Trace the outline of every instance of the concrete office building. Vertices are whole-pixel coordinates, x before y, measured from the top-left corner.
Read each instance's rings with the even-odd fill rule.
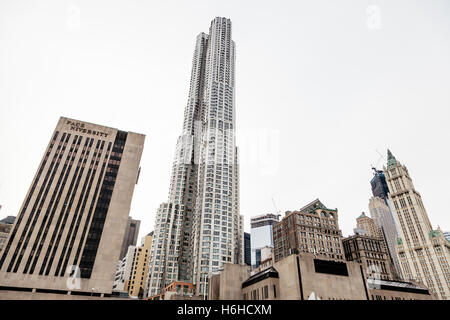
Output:
[[[239,176],[238,153],[235,136],[235,44],[232,39],[231,20],[217,16],[211,23],[209,34],[200,33],[197,38],[192,65],[191,81],[188,100],[184,115],[183,129],[177,143],[172,171],[168,200],[160,206],[156,214],[154,239],[151,254],[147,296],[153,296],[158,294],[173,281],[193,282],[196,294],[207,294],[208,276],[219,269],[224,263],[244,263],[244,240],[243,221],[239,207]]]
[[[0,255],[0,289],[0,299],[16,294],[30,291],[31,295],[47,293],[63,297],[68,295],[105,296],[111,295],[116,266],[124,237],[134,187],[137,181],[140,160],[143,148],[145,136],[81,121],[61,117],[52,136],[14,224],[7,242]]]
[[[399,238],[397,242],[396,248],[404,278],[420,282],[425,285],[441,299],[450,299],[450,245],[439,228],[433,229],[420,194],[415,188],[406,166],[401,164],[388,149],[388,158],[387,167],[383,167],[389,190],[389,200],[393,205],[394,217],[399,228]]]
[[[273,247],[273,226],[279,222],[279,215],[271,214],[265,214],[257,216],[251,218],[251,264],[253,268],[257,268],[261,260],[261,249],[267,246]]]
[[[319,199],[317,199],[297,211],[292,212],[288,211],[282,221],[274,226],[274,258],[276,262],[294,253],[312,253],[324,259],[337,260],[341,261],[345,260],[342,245],[342,234],[338,224],[338,209],[329,209],[322,204]]]
[[[127,225],[124,238],[122,245],[120,256],[120,260],[121,258],[122,260],[127,253],[129,245],[130,246],[136,246],[138,234],[139,234],[140,224],[140,220],[136,220],[130,217],[129,216],[126,225]]]
[[[210,283],[209,299],[214,300],[408,300],[412,299],[419,300],[431,300],[436,298],[428,289],[416,283],[386,280],[368,279],[361,265],[354,261],[337,261],[320,259],[308,253],[290,255],[276,262],[271,266],[255,274],[250,275],[250,268],[245,265],[239,265],[225,264],[223,270],[219,273],[211,276]]]

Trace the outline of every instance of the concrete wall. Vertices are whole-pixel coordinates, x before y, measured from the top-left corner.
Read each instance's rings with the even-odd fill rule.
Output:
[[[279,299],[284,300],[300,300],[300,292],[299,279],[297,271],[296,260],[296,255],[290,255],[274,264],[274,268],[278,271],[279,275],[279,281],[280,295]]]
[[[303,255],[299,257],[304,299],[308,299],[313,291],[319,299],[340,299],[363,300],[367,299],[364,285],[363,276],[360,269],[360,264],[356,262],[346,262],[348,272],[348,276],[319,273],[315,272],[314,261],[314,257],[311,255]]]
[[[376,289],[369,289],[369,299],[372,300],[434,300],[438,299],[437,296],[436,296],[432,294],[428,295],[413,293],[404,292],[400,292],[388,290]]]
[[[248,265],[230,264],[224,264],[223,269],[219,275],[214,275],[210,278],[209,297],[210,300],[243,300],[242,284],[250,275],[250,268]]]
[[[348,274],[347,276],[327,273],[316,272],[313,254],[300,254],[298,255],[291,255],[274,264],[273,267],[277,270],[279,278],[267,278],[242,289],[242,283],[249,278],[248,270],[239,265],[226,264],[220,275],[213,276],[210,280],[210,299],[214,300],[237,299],[243,299],[245,292],[247,300],[253,300],[252,291],[259,290],[258,299],[263,301],[262,289],[267,285],[269,289],[269,296],[267,300],[306,300],[312,295],[321,300],[345,300],[368,300],[376,299],[377,294],[382,300],[403,299],[429,300],[435,298],[434,296],[415,293],[388,290],[370,289],[366,279],[366,275],[358,262],[350,261],[345,262]],[[277,297],[273,293],[273,284],[277,289]]]
[[[245,300],[253,300],[254,290],[258,292],[257,300],[279,300],[280,298],[279,282],[279,278],[268,278],[256,283],[242,289]],[[268,287],[268,296],[266,299],[264,292],[265,285]],[[274,285],[275,286],[276,294],[274,291]]]

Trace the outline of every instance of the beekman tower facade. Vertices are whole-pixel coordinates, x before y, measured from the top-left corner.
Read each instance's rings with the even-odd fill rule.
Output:
[[[178,138],[173,166],[168,199],[157,211],[147,284],[147,296],[158,294],[165,286],[174,281],[194,282],[197,295],[203,295],[208,293],[207,283],[209,276],[220,269],[224,263],[244,263],[244,243],[243,220],[239,210],[239,176],[238,153],[235,141],[235,44],[232,39],[231,20],[217,16],[211,23],[209,34],[200,33],[197,37],[192,66],[191,80],[188,101],[185,109],[182,134]]]

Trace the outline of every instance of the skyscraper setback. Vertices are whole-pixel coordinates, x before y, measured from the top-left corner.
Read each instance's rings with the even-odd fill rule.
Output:
[[[225,263],[244,263],[244,244],[243,219],[239,211],[239,178],[238,155],[235,139],[235,109],[234,105],[235,85],[235,46],[231,33],[231,20],[217,16],[211,23],[209,34],[200,33],[197,37],[192,65],[191,80],[187,105],[185,109],[182,134],[178,138],[172,172],[168,200],[160,206],[157,212],[155,224],[154,239],[152,246],[146,295],[153,296],[172,281],[189,281],[195,284],[197,294],[208,293],[207,285],[208,277]]]

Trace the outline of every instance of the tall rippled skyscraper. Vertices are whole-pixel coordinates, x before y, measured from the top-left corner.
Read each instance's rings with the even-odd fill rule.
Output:
[[[219,270],[224,263],[244,263],[244,244],[243,219],[239,211],[239,174],[238,155],[235,139],[235,109],[234,105],[235,87],[235,44],[232,39],[231,20],[217,16],[211,23],[209,34],[200,33],[197,37],[192,66],[191,80],[188,100],[184,115],[183,130],[178,139],[173,166],[168,200],[159,207],[156,217],[154,239],[152,246],[146,292],[148,296],[158,294],[165,286],[174,281],[194,282],[197,294],[208,294],[207,282],[210,275]]]

